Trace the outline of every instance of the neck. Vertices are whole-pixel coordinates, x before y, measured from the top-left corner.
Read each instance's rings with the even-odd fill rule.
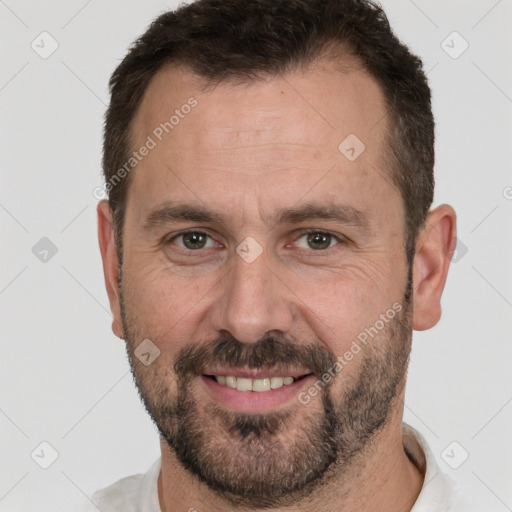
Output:
[[[369,448],[346,471],[339,471],[334,466],[329,470],[333,473],[325,485],[318,487],[318,491],[310,494],[306,499],[287,507],[272,510],[272,512],[300,512],[308,510],[322,510],[326,512],[353,512],[363,510],[367,512],[409,512],[422,488],[423,476],[406,455],[402,442],[402,410],[400,410],[372,441]],[[247,512],[248,508],[234,506],[215,493],[193,475],[183,468],[165,441],[161,440],[162,458],[161,472],[158,481],[158,493],[162,512],[170,512],[174,510],[198,510],[206,512],[223,512],[228,509],[234,512]]]

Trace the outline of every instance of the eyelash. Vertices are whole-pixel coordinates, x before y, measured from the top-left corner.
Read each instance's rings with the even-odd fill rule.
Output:
[[[298,234],[296,241],[304,236],[312,233],[330,236],[338,242],[338,245],[346,245],[349,241],[344,237],[338,236],[325,230],[311,229],[301,230]],[[166,245],[171,243],[175,240],[188,234],[194,233],[204,235],[213,240],[215,239],[207,232],[198,230],[186,230],[188,231],[181,232],[173,236],[166,241]],[[192,250],[177,246],[188,255],[196,255],[202,251],[213,248],[199,249]],[[334,246],[323,249],[315,250],[310,248],[307,252],[323,253],[337,246]],[[306,249],[301,249],[302,250],[308,250]]]

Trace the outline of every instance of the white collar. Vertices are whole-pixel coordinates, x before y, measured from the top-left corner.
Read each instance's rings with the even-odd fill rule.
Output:
[[[404,449],[411,460],[418,468],[424,476],[424,479],[421,491],[410,512],[441,512],[449,509],[454,503],[456,495],[455,483],[444,473],[440,469],[424,437],[416,430],[403,422],[402,427]]]

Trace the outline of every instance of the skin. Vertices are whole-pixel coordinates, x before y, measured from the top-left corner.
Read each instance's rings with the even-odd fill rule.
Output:
[[[287,333],[301,346],[315,341],[337,356],[345,353],[361,331],[372,324],[396,302],[402,303],[408,270],[404,248],[404,210],[399,192],[391,182],[383,163],[387,122],[383,95],[375,80],[356,66],[349,72],[336,71],[327,63],[316,63],[307,70],[244,85],[222,83],[212,90],[204,90],[198,77],[185,68],[166,66],[151,81],[132,126],[133,148],[139,148],[156,128],[193,95],[199,104],[143,159],[132,173],[125,216],[122,278],[125,313],[138,340],[130,340],[121,313],[121,291],[111,212],[106,201],[98,203],[99,239],[115,334],[133,345],[149,337],[162,352],[152,368],[134,362],[140,375],[151,375],[172,396],[178,392],[173,362],[186,341],[202,346],[226,333],[250,347],[272,330]],[[381,511],[411,510],[424,478],[404,453],[401,428],[406,370],[384,427],[348,469],[333,469],[327,484],[301,499],[267,510]],[[427,330],[440,321],[440,302],[456,238],[456,215],[449,205],[433,208],[418,239],[413,269],[413,304],[408,329]],[[159,480],[159,497],[162,510],[248,510],[228,502],[184,469],[166,441],[161,438],[162,468]],[[368,229],[331,220],[311,219],[296,225],[275,223],[274,211],[314,201],[344,204],[365,213]],[[225,223],[168,222],[149,228],[143,226],[148,213],[169,200],[204,206],[227,217]],[[290,444],[321,410],[321,392],[305,406],[293,399],[277,408],[290,413],[283,439]],[[189,388],[218,442],[226,437],[221,426],[205,413],[214,400],[197,377]],[[363,357],[355,357],[331,383],[332,396],[340,398],[361,372]],[[186,252],[183,238],[169,239],[188,228],[209,234],[208,248]],[[333,238],[328,249],[313,250],[300,230],[312,228],[346,240],[345,244]],[[365,151],[352,163],[337,148],[350,133],[365,143]],[[253,237],[264,251],[249,264],[235,250],[247,236]],[[387,329],[378,341],[383,348],[394,341]],[[366,350],[367,357],[376,357],[377,345]],[[233,438],[229,449],[236,454],[238,439]]]

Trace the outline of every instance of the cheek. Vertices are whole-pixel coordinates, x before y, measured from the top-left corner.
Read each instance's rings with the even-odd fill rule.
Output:
[[[215,279],[211,276],[204,276],[199,279],[193,279],[179,275],[157,263],[148,260],[144,265],[132,259],[134,264],[127,266],[123,280],[125,292],[125,303],[131,314],[133,325],[139,334],[157,342],[162,350],[166,350],[166,344],[174,345],[173,340],[190,338],[195,325],[215,285]]]
[[[320,282],[307,288],[307,295],[304,291],[300,294],[304,297],[300,312],[315,332],[317,337],[333,351],[336,356],[342,355],[349,351],[354,341],[363,333],[380,319],[380,315],[385,314],[396,302],[401,302],[402,296],[402,275],[398,278],[385,274],[382,266],[375,265],[369,260],[367,265],[348,266],[333,273],[332,279]]]

